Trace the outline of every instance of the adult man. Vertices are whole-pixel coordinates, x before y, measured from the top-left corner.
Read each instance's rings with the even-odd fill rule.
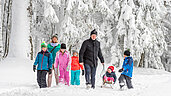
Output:
[[[97,32],[98,31],[94,30],[91,32],[91,36],[90,39],[85,40],[82,45],[79,53],[79,60],[80,64],[83,64],[84,62],[85,74],[86,84],[88,88],[91,83],[91,88],[93,88],[94,90],[95,86],[95,81],[96,69],[98,64],[98,60],[97,58],[98,56],[100,60],[103,65],[104,65],[104,59],[102,55],[100,46],[100,42],[96,40],[97,36]]]

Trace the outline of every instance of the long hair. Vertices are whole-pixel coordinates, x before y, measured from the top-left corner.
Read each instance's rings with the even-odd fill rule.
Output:
[[[58,43],[58,38],[57,36],[53,36],[51,39],[51,43]],[[56,38],[57,40],[57,41],[53,41],[53,38]]]

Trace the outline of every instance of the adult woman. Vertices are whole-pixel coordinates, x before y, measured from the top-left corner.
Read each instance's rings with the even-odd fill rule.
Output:
[[[54,65],[56,54],[60,49],[60,45],[61,46],[58,42],[58,39],[56,35],[54,35],[53,37],[52,35],[51,41],[47,46],[49,52],[52,53],[53,61],[53,66],[52,70],[54,70]],[[48,74],[48,87],[51,87],[52,79],[52,74]],[[57,86],[58,82],[58,74],[55,74],[56,84]]]

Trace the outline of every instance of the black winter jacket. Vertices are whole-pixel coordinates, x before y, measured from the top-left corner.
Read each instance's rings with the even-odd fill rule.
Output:
[[[91,38],[89,39],[84,41],[79,52],[79,62],[81,63],[88,64],[92,67],[97,67],[98,63],[97,65],[98,60],[97,58],[98,56],[100,60],[102,64],[103,62],[104,64],[104,59],[102,55],[100,46],[100,42],[96,40],[92,40]]]

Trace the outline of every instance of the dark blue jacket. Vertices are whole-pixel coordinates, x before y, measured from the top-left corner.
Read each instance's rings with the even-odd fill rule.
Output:
[[[133,58],[129,56],[130,57],[125,57],[122,67],[123,68],[123,72],[121,74],[125,75],[129,77],[132,77],[133,69]]]
[[[49,68],[52,68],[53,58],[52,59],[52,54],[47,51],[46,52],[42,51],[38,53],[36,59],[34,63],[34,65],[38,65],[37,68],[37,70],[49,70]]]

